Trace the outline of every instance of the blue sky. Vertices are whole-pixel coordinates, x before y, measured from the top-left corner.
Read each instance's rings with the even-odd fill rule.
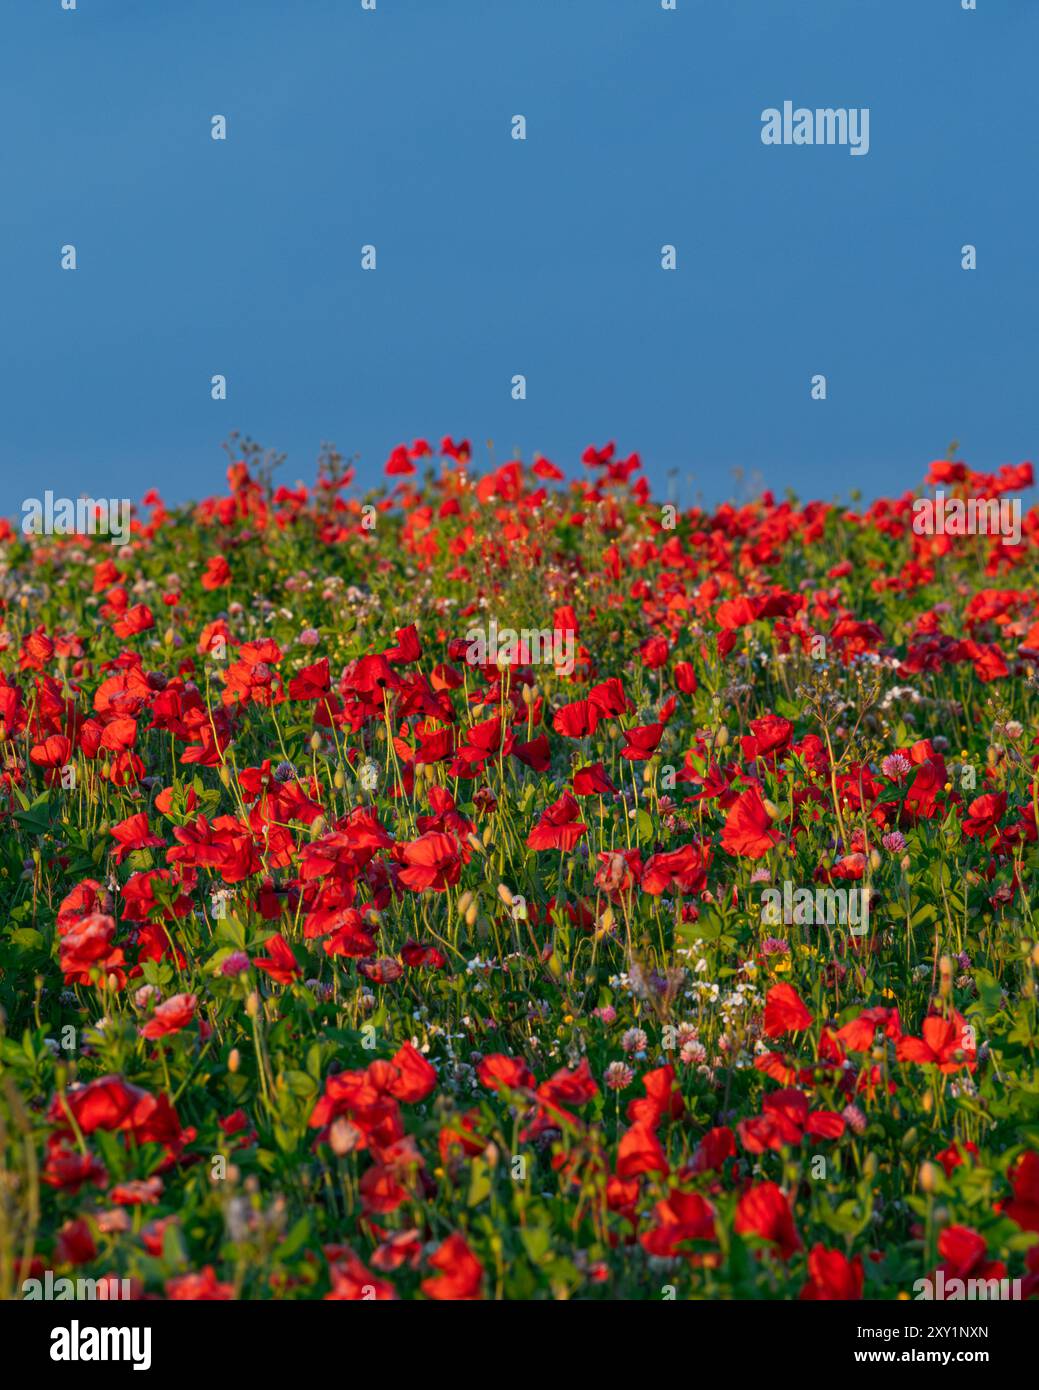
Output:
[[[683,502],[730,495],[734,468],[807,498],[904,491],[954,437],[972,466],[992,469],[1036,454],[1039,347],[1037,120],[1033,93],[1039,19],[1036,0],[979,0],[971,13],[956,0],[679,0],[673,13],[654,0],[379,0],[373,14],[357,0],[76,0],[6,0],[0,20],[3,215],[0,219],[0,512],[14,516],[26,494],[139,496],[155,483],[172,502],[222,487],[222,441],[235,428],[290,456],[278,478],[311,480],[322,439],[360,457],[360,480],[375,482],[396,442],[447,433],[495,443],[497,459],[539,450],[570,470],[588,441],[639,450],[659,494],[677,469]],[[760,112],[788,99],[801,106],[870,108],[870,153],[855,158],[843,147],[765,147]],[[210,140],[210,116],[227,116],[227,142]],[[228,400],[210,400],[210,377],[227,375]],[[978,270],[961,270],[960,246],[978,246]],[[362,244],[377,246],[378,270],[360,270]],[[660,270],[662,244],[677,247],[678,270]],[[813,374],[827,375],[827,401],[810,400]],[[61,271],[60,247],[75,244],[78,269]],[[513,374],[527,376],[527,400],[511,399]],[[513,115],[527,117],[527,141],[510,138]]]

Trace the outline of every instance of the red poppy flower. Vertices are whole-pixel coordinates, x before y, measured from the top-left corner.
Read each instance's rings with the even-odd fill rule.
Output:
[[[480,1083],[489,1089],[496,1090],[503,1087],[511,1089],[524,1088],[533,1088],[536,1079],[522,1059],[509,1057],[502,1054],[492,1054],[483,1058],[476,1069]]]
[[[674,668],[674,676],[675,684],[679,691],[685,694],[694,694],[698,688],[698,683],[694,667],[690,662],[677,662]]]
[[[842,1251],[829,1251],[819,1242],[809,1252],[807,1261],[809,1277],[799,1296],[802,1301],[856,1301],[862,1299],[863,1283],[863,1268],[861,1256],[857,1255],[850,1259]]]
[[[734,1227],[737,1233],[758,1236],[774,1245],[781,1259],[788,1260],[802,1245],[794,1224],[790,1204],[787,1198],[775,1183],[768,1181],[753,1185],[742,1195],[737,1206]]]
[[[173,996],[156,1007],[153,1016],[140,1030],[141,1036],[151,1039],[159,1038],[183,1029],[195,1015],[197,1008],[197,997],[193,994],[182,993]]]
[[[117,843],[117,848],[113,851],[112,858],[116,864],[120,864],[129,853],[151,847],[162,847],[165,843],[162,838],[150,832],[146,813],[141,811],[110,827],[110,833]]]
[[[722,833],[721,842],[724,849],[731,854],[754,859],[761,858],[780,842],[781,836],[774,827],[758,786],[754,784],[742,793],[730,807]]]
[[[1006,811],[1007,799],[1005,792],[985,794],[972,801],[962,823],[963,834],[968,837],[986,840],[998,833],[998,823]]]
[[[122,948],[113,946],[116,929],[115,919],[100,913],[95,913],[81,919],[69,928],[60,939],[59,962],[67,984],[84,984],[113,982],[116,988],[122,989],[126,983],[125,958]]]
[[[620,757],[633,761],[644,761],[651,757],[660,742],[665,726],[660,722],[654,722],[644,726],[631,727],[623,731],[625,745],[620,752]]]
[[[233,1284],[218,1281],[213,1266],[205,1265],[201,1272],[176,1276],[167,1280],[164,1287],[167,1299],[178,1301],[229,1301],[235,1299]],[[161,1254],[161,1250],[155,1253]]]
[[[291,700],[317,700],[327,696],[331,688],[328,658],[322,658],[316,663],[303,667],[290,679],[288,693]]]
[[[758,758],[774,760],[777,754],[786,750],[789,746],[794,726],[790,721],[775,714],[767,714],[751,721],[751,736],[745,736],[740,740],[744,757],[748,762]]]
[[[53,772],[69,763],[73,746],[71,740],[63,735],[50,735],[40,743],[34,745],[30,750],[30,760],[37,766],[49,769]],[[49,780],[57,780],[53,776]]]
[[[942,1230],[938,1240],[938,1252],[944,1263],[939,1267],[947,1282],[953,1279],[1001,1279],[1007,1276],[1006,1266],[1000,1261],[990,1261],[986,1258],[987,1246],[985,1238],[972,1228],[960,1225],[949,1225]]]
[[[694,842],[669,852],[654,854],[647,862],[642,874],[641,885],[644,891],[656,897],[664,893],[679,892],[686,895],[700,893],[706,885],[706,871],[710,864],[711,856],[711,847]]]
[[[285,985],[289,984],[302,973],[288,944],[280,933],[269,938],[265,944],[268,955],[254,958],[253,964],[271,976],[277,982]]]
[[[352,1251],[344,1248],[336,1259],[329,1262],[330,1291],[324,1296],[327,1301],[392,1301],[397,1299],[396,1290],[390,1282],[374,1275]]]
[[[480,1299],[483,1274],[483,1269],[460,1234],[451,1234],[430,1258],[429,1263],[438,1272],[434,1276],[423,1280],[421,1285],[422,1291],[427,1297],[439,1301],[475,1301]]]
[[[764,1025],[764,1031],[767,1037],[777,1037],[789,1032],[803,1031],[812,1025],[813,1017],[795,989],[790,984],[780,983],[772,986],[767,992]]]
[[[232,576],[228,562],[223,555],[216,555],[208,558],[206,564],[206,568],[200,579],[201,587],[209,592],[230,584]]]
[[[722,1170],[725,1160],[736,1156],[736,1146],[735,1137],[731,1129],[726,1126],[712,1128],[707,1131],[700,1140],[693,1159],[692,1168],[694,1172],[698,1173]]]
[[[526,845],[535,850],[558,850],[569,852],[587,830],[587,825],[577,820],[580,810],[578,803],[569,793],[564,793],[558,800],[547,808],[527,837]]]
[[[547,772],[551,765],[551,757],[549,739],[544,733],[529,742],[515,744],[512,749],[512,755],[535,772]]]
[[[409,451],[405,445],[401,444],[394,448],[385,466],[385,473],[389,476],[408,476],[416,474],[416,470],[409,456]]]
[[[545,457],[537,457],[532,466],[532,471],[536,477],[548,480],[562,480],[566,475]]]
[[[429,831],[413,842],[394,846],[393,857],[406,866],[398,874],[400,882],[417,893],[430,889],[436,892],[442,892],[459,881],[462,863],[458,842],[451,836],[437,831]]]
[[[640,644],[639,653],[642,664],[646,669],[658,669],[667,663],[670,647],[667,638],[660,635],[655,635],[648,638]]]
[[[595,732],[600,716],[599,707],[588,700],[579,700],[563,706],[557,710],[553,718],[553,729],[564,737],[573,738],[584,738]]]
[[[1003,1206],[1003,1212],[1023,1230],[1039,1232],[1039,1151],[1027,1150],[1016,1163],[1011,1175],[1014,1198]]]
[[[670,1170],[667,1158],[659,1139],[651,1126],[643,1121],[631,1126],[622,1137],[618,1146],[616,1168],[617,1176],[623,1179],[651,1172],[667,1176]]]
[[[672,1188],[667,1198],[656,1203],[653,1212],[654,1225],[639,1236],[640,1243],[649,1255],[670,1259],[684,1254],[695,1261],[695,1253],[679,1248],[687,1241],[713,1241],[717,1239],[714,1208],[698,1193],[688,1193]]]
[[[401,958],[409,968],[418,968],[426,966],[436,969],[443,969],[447,963],[447,958],[441,951],[431,944],[421,944],[410,937],[401,948]]]
[[[975,1067],[976,1047],[973,1028],[955,1010],[946,1018],[932,1014],[923,1021],[922,1039],[910,1036],[899,1039],[896,1048],[896,1060],[937,1065],[942,1073],[951,1074],[964,1067],[972,1071]]]
[[[113,623],[113,633],[122,640],[149,630],[155,626],[153,614],[145,604],[138,604],[128,609],[120,619]]]
[[[598,762],[576,770],[573,777],[573,785],[574,793],[579,796],[594,795],[617,795],[617,790],[606,772],[602,762]]]

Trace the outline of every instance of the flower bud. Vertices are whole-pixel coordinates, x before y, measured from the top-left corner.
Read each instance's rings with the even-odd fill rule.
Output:
[[[937,1165],[929,1160],[925,1160],[920,1166],[918,1172],[918,1184],[922,1192],[929,1195],[933,1194],[937,1189],[940,1181],[941,1173]]]

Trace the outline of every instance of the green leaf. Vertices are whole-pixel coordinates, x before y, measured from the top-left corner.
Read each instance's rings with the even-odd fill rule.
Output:
[[[467,1201],[467,1205],[471,1208],[479,1204],[490,1194],[492,1187],[489,1168],[485,1161],[479,1156],[475,1156],[472,1162],[470,1173],[470,1183]]]

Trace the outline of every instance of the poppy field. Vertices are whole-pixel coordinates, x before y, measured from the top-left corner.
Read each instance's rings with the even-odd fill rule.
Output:
[[[998,1281],[1004,1298],[1039,1293],[1039,904],[1034,890],[1039,802],[1039,512],[1026,510],[1017,536],[913,529],[916,498],[1009,499],[1033,486],[1029,463],[984,473],[954,459],[925,463],[904,495],[851,507],[765,495],[708,510],[655,497],[638,456],[595,444],[566,468],[545,458],[479,463],[466,440],[395,447],[380,488],[362,494],[349,461],[326,449],[313,486],[286,485],[252,442],[232,439],[225,485],[199,503],[168,507],[154,488],[135,505],[125,545],[104,534],[32,534],[0,522],[0,1298],[40,1298],[46,1281],[100,1281],[113,1297],[173,1300],[888,1300],[966,1296],[967,1281]]]

